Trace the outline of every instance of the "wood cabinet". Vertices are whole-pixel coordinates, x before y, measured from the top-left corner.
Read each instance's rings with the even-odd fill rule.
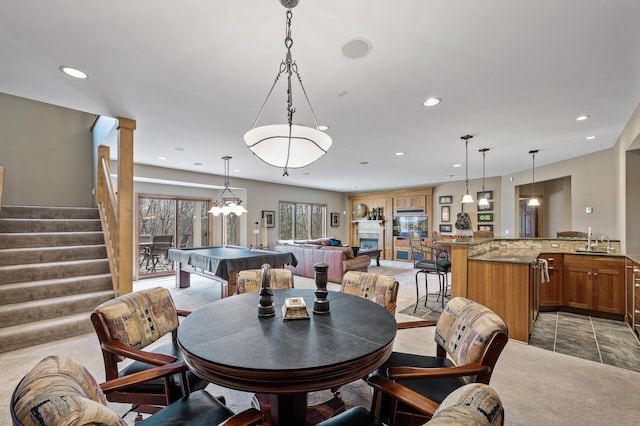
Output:
[[[625,287],[626,291],[625,321],[631,325],[637,334],[640,330],[640,263],[634,261],[630,259],[626,259],[626,283]]]
[[[394,201],[394,214],[397,215],[413,216],[414,215],[423,215],[427,214],[426,205],[427,207],[426,199],[425,195],[414,195],[410,196],[396,197]]]
[[[620,315],[625,314],[625,300],[624,259],[589,255],[564,255],[564,304],[570,307]]]
[[[547,261],[549,277],[550,281],[545,283],[540,283],[539,294],[539,305],[541,308],[550,307],[560,307],[563,303],[563,254],[553,253],[555,254],[542,254],[538,257]]]
[[[394,260],[401,261],[409,261],[413,262],[413,258],[411,250],[410,240],[409,237],[394,237],[394,246],[393,250],[394,254]],[[424,246],[429,246],[429,238],[422,238],[420,243]]]

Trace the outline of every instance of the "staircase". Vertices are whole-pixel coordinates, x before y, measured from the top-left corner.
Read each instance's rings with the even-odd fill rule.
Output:
[[[98,211],[93,208],[11,206],[4,205],[0,211],[0,353],[93,332],[89,316],[97,305],[114,297],[105,246]]]

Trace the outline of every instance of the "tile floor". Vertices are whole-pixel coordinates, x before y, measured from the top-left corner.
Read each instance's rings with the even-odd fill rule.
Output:
[[[623,322],[564,312],[540,312],[533,329],[530,339],[530,345],[560,353],[640,372],[640,343],[627,324]]]

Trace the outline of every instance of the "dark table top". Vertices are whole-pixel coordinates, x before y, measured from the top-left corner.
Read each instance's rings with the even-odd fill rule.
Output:
[[[330,314],[313,314],[314,291],[306,289],[274,290],[275,317],[261,318],[257,317],[258,293],[237,295],[214,302],[195,311],[184,320],[178,329],[178,341],[191,368],[198,374],[215,383],[239,390],[269,393],[307,392],[341,385],[364,377],[384,362],[391,352],[397,326],[394,317],[384,308],[363,298],[331,291],[328,295]],[[310,316],[308,320],[283,320],[281,309],[286,297],[303,297]]]
[[[225,280],[229,280],[229,272],[235,270],[258,269],[264,264],[269,264],[273,266],[286,264],[297,265],[297,260],[292,253],[279,252],[261,249],[239,246],[227,245],[225,246],[219,246],[203,247],[180,249],[170,249],[167,255],[168,259],[174,261],[190,265],[211,272]]]

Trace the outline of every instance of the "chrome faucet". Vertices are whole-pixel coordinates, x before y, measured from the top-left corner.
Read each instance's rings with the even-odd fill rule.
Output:
[[[600,242],[603,243],[606,239],[607,245],[607,253],[610,253],[611,249],[610,248],[610,241],[608,236],[604,235],[601,238]]]

